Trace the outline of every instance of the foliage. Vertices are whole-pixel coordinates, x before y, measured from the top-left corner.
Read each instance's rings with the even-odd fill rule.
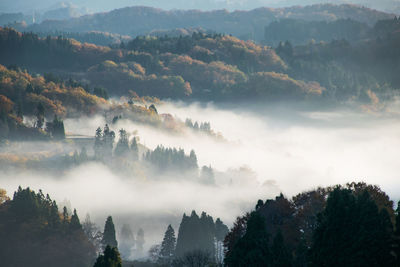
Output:
[[[122,261],[119,253],[117,247],[114,247],[107,245],[104,251],[103,255],[99,255],[94,265],[94,267],[122,267]]]
[[[116,239],[116,234],[114,224],[111,216],[108,216],[106,221],[103,234],[102,243],[104,247],[109,246],[113,247],[111,248],[116,248],[118,247],[118,243]]]
[[[193,170],[198,168],[197,161],[196,153],[192,150],[189,156],[185,155],[185,151],[183,149],[169,148],[165,148],[162,146],[158,146],[152,151],[148,151],[144,156],[144,160],[154,165],[157,169],[161,171],[168,170],[173,170],[188,171]]]
[[[51,199],[49,195],[45,195],[40,191],[36,193],[28,188],[26,190],[19,187],[17,192],[14,193],[13,199],[0,205],[0,237],[2,241],[0,247],[0,254],[3,266],[87,266],[91,264],[95,256],[94,249],[82,230],[76,210],[71,217],[65,212],[63,216],[59,213],[57,203]]]

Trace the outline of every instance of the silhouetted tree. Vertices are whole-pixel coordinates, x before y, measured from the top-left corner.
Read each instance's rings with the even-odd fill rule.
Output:
[[[116,234],[114,224],[111,216],[108,216],[108,217],[105,224],[103,235],[102,244],[105,246],[109,245],[109,246],[118,248],[118,243],[116,239]]]
[[[103,254],[98,256],[94,265],[94,267],[122,267],[122,261],[119,253],[117,248],[107,245],[105,249]]]

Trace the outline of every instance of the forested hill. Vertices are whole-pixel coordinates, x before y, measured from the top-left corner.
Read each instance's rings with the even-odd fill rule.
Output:
[[[346,19],[350,18],[357,21],[367,23],[371,25],[375,23],[379,20],[393,18],[394,15],[354,5],[340,5],[323,4],[303,7],[298,6],[292,7],[275,9],[271,8],[260,8],[249,11],[238,11],[230,12],[226,10],[205,11],[193,10],[177,10],[167,11],[159,9],[147,7],[128,7],[114,10],[110,12],[99,13],[61,21],[49,20],[20,30],[39,32],[52,32],[56,31],[73,32],[77,32],[98,31],[129,35],[133,36],[146,34],[153,30],[195,27],[201,27],[208,30],[212,30],[220,33],[231,34],[241,38],[248,38],[256,40],[263,40],[264,36],[264,27],[273,21],[284,18],[331,21],[339,19]]]
[[[118,48],[112,48],[80,43],[74,40],[61,38],[40,38],[36,35],[31,33],[22,34],[8,28],[0,29],[0,63],[7,66],[15,64],[28,70],[41,73],[52,72],[66,80],[70,78],[89,83],[91,87],[105,87],[111,95],[127,95],[133,91],[142,96],[155,96],[161,98],[173,98],[186,99],[190,97],[209,100],[250,99],[275,100],[281,98],[304,98],[308,96],[318,96],[322,94],[323,89],[316,83],[292,79],[285,73],[286,65],[272,48],[257,45],[250,41],[246,42],[231,36],[217,35],[194,34],[186,37],[139,37]]]

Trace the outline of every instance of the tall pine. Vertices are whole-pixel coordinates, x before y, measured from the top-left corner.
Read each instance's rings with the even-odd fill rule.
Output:
[[[118,243],[116,239],[116,234],[114,224],[111,216],[110,215],[107,219],[105,224],[102,242],[105,248],[108,245],[116,248],[118,247]]]

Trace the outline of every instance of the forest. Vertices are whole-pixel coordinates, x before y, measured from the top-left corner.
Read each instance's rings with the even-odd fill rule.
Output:
[[[0,3],[0,32],[0,265],[7,267],[42,266],[111,267],[164,267],[265,266],[269,267],[350,266],[400,266],[400,190],[398,166],[400,139],[400,52],[400,18],[392,1],[385,1],[386,10],[357,5],[361,0],[340,4],[312,1],[312,5],[287,6],[283,4],[267,6],[246,1],[228,1],[218,4],[228,9],[215,9],[214,0],[184,5],[202,6],[201,10],[193,9],[163,9],[120,1],[106,3],[99,0],[95,8],[90,0],[74,0],[69,3],[50,4],[47,0],[38,1],[35,8],[28,0]]]
[[[227,266],[327,266],[346,265],[397,266],[399,259],[398,249],[400,214],[398,209],[394,210],[394,203],[386,193],[376,186],[360,183],[350,183],[303,192],[290,199],[281,194],[273,199],[259,200],[253,209],[238,217],[230,230],[218,217],[214,222],[213,217],[202,212],[200,216],[193,210],[189,216],[183,214],[177,233],[171,225],[166,226],[165,234],[160,243],[151,247],[146,266],[208,266],[223,264]],[[107,216],[103,232],[87,217],[82,224],[75,209],[71,215],[66,207],[60,209],[47,193],[46,197],[41,190],[37,193],[29,188],[23,189],[19,187],[12,199],[8,198],[4,190],[0,190],[0,230],[2,241],[1,254],[3,263],[36,266],[50,265],[65,266],[88,266],[89,262],[97,266],[122,266],[124,257],[132,250],[142,252],[145,234],[141,228],[135,237],[129,225],[122,225],[120,242],[116,238],[116,231],[112,216]],[[18,258],[20,262],[15,262],[14,254]],[[94,256],[100,251],[99,257]]]

